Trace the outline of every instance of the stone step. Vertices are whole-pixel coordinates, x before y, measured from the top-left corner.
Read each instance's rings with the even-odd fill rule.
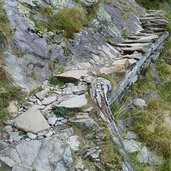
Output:
[[[140,53],[133,53],[135,54],[128,55],[124,55],[123,58],[136,59],[138,60],[142,58],[144,56]]]
[[[131,44],[124,43],[119,43],[121,44],[117,44],[116,46],[123,47],[136,47],[134,48],[143,47],[147,47],[151,44],[149,43],[129,43]]]
[[[152,35],[148,36],[145,36],[135,40],[126,39],[124,42],[125,43],[150,43],[156,40],[158,37],[157,35]]]
[[[121,60],[117,60],[113,62],[111,66],[107,67],[104,67],[100,68],[99,73],[99,74],[103,74],[108,75],[106,74],[121,73],[125,73],[126,71],[126,69],[129,65],[129,60],[127,59],[123,59]]]

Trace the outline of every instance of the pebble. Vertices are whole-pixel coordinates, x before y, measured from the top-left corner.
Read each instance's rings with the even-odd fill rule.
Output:
[[[32,133],[29,133],[28,131],[27,136],[31,139],[36,139],[37,135],[36,135]]]
[[[13,130],[12,126],[8,125],[10,126],[5,126],[4,128],[4,132],[9,133],[11,133]]]
[[[12,120],[8,120],[4,123],[7,125],[13,125],[14,123],[14,121]]]
[[[57,119],[55,115],[51,116],[48,118],[48,123],[53,126],[54,126],[57,121]]]
[[[19,132],[11,132],[10,135],[9,141],[12,142],[17,142],[21,140],[22,138],[23,137],[19,135]]]
[[[46,135],[45,133],[45,137],[49,137],[53,135],[53,131],[49,131]]]
[[[54,125],[56,126],[60,126],[64,124],[65,123],[59,122],[58,122]]]

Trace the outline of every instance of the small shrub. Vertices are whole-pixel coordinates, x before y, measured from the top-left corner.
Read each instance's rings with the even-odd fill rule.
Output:
[[[157,100],[152,100],[148,102],[148,104],[147,108],[150,110],[156,110],[160,108],[160,102]]]
[[[0,68],[0,80],[5,80],[7,77],[5,70],[1,67]]]
[[[125,21],[128,20],[128,16],[127,12],[123,11],[125,12],[123,12],[121,17],[123,18],[121,19]]]
[[[53,9],[49,7],[40,7],[39,10],[41,14],[47,18],[52,16],[54,13]]]
[[[6,37],[10,38],[12,35],[12,30],[9,23],[7,16],[6,18],[5,10],[3,8],[3,4],[1,0],[0,5],[0,33],[2,31]]]
[[[171,34],[171,24],[168,24],[167,29]]]
[[[53,111],[56,116],[60,117],[64,117],[68,114],[69,110],[67,108],[63,107],[59,107],[53,110]]]
[[[37,78],[37,74],[36,71],[32,71],[30,75],[33,79],[36,79]]]
[[[97,4],[96,4],[92,6],[87,9],[87,15],[86,16],[88,21],[92,20],[96,15],[99,10],[102,0],[98,0]]]
[[[164,15],[169,19],[171,19],[171,12],[168,12]]]
[[[122,37],[125,39],[127,39],[129,35],[129,33],[127,29],[124,29],[122,33]]]
[[[64,86],[64,82],[63,82],[56,77],[54,76],[50,76],[49,80],[50,84],[55,85],[57,85],[61,87]]]
[[[171,73],[171,66],[169,64],[163,63],[158,63],[157,65],[157,69],[160,75],[165,75],[163,76],[170,75]]]
[[[136,8],[134,7],[130,7],[129,9],[129,13],[130,12],[134,14],[138,13],[137,12]]]
[[[40,86],[36,88],[31,91],[29,95],[31,96],[34,95],[39,92],[43,90],[42,86]]]

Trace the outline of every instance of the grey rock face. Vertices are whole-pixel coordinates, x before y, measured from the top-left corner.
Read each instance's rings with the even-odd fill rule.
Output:
[[[118,58],[120,53],[117,49],[107,43],[104,43],[104,40],[113,39],[117,41],[121,41],[121,34],[124,29],[128,29],[128,32],[135,33],[141,30],[140,22],[136,15],[128,12],[128,21],[122,21],[122,5],[116,5],[117,2],[109,2],[107,1],[99,5],[97,0],[81,0],[81,2],[87,9],[97,5],[97,9],[100,8],[92,21],[92,28],[83,28],[80,32],[75,34],[73,40],[64,41],[63,36],[55,33],[46,31],[41,32],[34,22],[29,17],[32,10],[36,12],[35,19],[41,22],[44,21],[44,17],[35,9],[39,6],[40,7],[48,6],[57,11],[61,8],[68,7],[74,7],[78,5],[78,2],[71,0],[51,0],[45,1],[35,0],[37,1],[29,0],[30,1],[22,0],[19,1],[15,0],[5,0],[5,6],[6,12],[14,32],[14,36],[12,42],[11,53],[7,53],[5,60],[7,70],[12,76],[17,84],[29,91],[39,85],[51,75],[52,68],[49,66],[54,66],[54,71],[58,71],[61,65],[68,69],[92,69],[96,66],[102,66],[111,64],[113,60]],[[129,0],[126,4],[131,7],[138,9],[137,16],[141,10],[137,7],[136,3]],[[23,3],[29,4],[23,9],[22,10]],[[55,41],[50,39],[51,35],[55,36]],[[19,54],[23,54],[22,58],[18,58]]]
[[[23,142],[16,146],[16,149],[22,161],[23,165],[30,166],[31,166],[31,165],[36,157],[37,157],[37,155],[41,146],[41,142],[36,140],[32,141],[26,142]]]
[[[76,136],[73,136],[73,130],[71,129],[65,129],[64,132],[58,135],[40,140],[32,140],[28,142],[24,141],[23,141],[17,145],[12,147],[5,147],[4,151],[2,152],[0,156],[0,160],[1,160],[11,167],[13,170],[18,171],[33,170],[33,168],[37,170],[38,171],[45,171],[49,170],[53,171],[66,170],[74,171],[74,167],[72,165],[73,160],[72,157],[71,150],[78,150],[78,147],[79,143]],[[66,143],[68,143],[67,147]]]

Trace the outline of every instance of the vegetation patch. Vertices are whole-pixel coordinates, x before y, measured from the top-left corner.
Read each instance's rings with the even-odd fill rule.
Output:
[[[159,0],[137,0],[135,1],[144,7],[148,9],[157,9],[161,7],[162,5],[166,3],[167,4],[171,4],[171,1],[169,0],[161,0],[163,1]]]
[[[8,112],[7,107],[9,106],[9,102],[15,100],[19,101],[19,102],[24,98],[25,94],[26,93],[22,92],[20,88],[13,85],[11,81],[6,78],[7,79],[1,80],[0,81],[0,88],[3,88],[5,91],[1,93],[0,94],[0,128],[2,127],[4,119],[8,116]]]
[[[87,9],[87,13],[86,18],[87,16],[88,21],[92,20],[96,15],[98,13],[100,6],[102,2],[102,0],[98,0],[98,2],[94,5],[90,7]]]
[[[0,37],[3,35],[5,35],[6,38],[10,38],[12,35],[12,30],[10,26],[10,24],[7,17],[6,18],[5,10],[3,8],[3,3],[1,0],[0,5]]]
[[[72,38],[74,34],[75,33],[79,32],[83,27],[87,26],[87,22],[86,11],[81,7],[66,7],[58,10],[58,12],[55,12],[53,8],[49,7],[39,7],[37,10],[37,12],[39,12],[43,15],[44,19],[43,21],[38,20],[33,16],[36,14],[32,13],[30,16],[30,19],[34,21],[35,25],[39,30],[43,31],[46,29],[48,29],[48,31],[52,31],[52,32],[57,30],[64,34],[64,36],[68,38]]]
[[[51,75],[49,79],[49,83],[53,85],[58,85],[60,87],[64,86],[65,83],[61,81],[61,80],[56,77],[52,75]]]
[[[148,166],[140,164],[137,160],[136,155],[138,154],[129,154],[136,168],[136,170],[141,171],[150,169],[154,169],[162,171],[170,170],[171,166],[171,150],[167,150],[171,148],[171,128],[167,121],[167,120],[171,119],[171,65],[167,64],[164,60],[171,57],[171,35],[168,39],[164,49],[162,52],[160,59],[156,62],[156,66],[152,71],[149,69],[145,69],[142,76],[131,88],[131,92],[135,92],[138,96],[140,98],[144,99],[145,95],[149,93],[155,93],[157,96],[148,100],[147,103],[148,104],[146,108],[137,108],[133,107],[119,115],[119,120],[123,120],[131,118],[131,124],[128,126],[129,130],[134,132],[138,135],[139,141],[143,143],[150,150],[160,156],[164,159],[164,164],[159,166]],[[118,104],[114,103],[111,108],[112,112],[113,112],[115,117],[118,117],[117,113],[119,108]],[[158,75],[158,79],[154,75],[154,71]],[[124,106],[126,101],[124,100]],[[126,94],[128,100],[128,95]]]
[[[56,116],[61,117],[65,117],[69,112],[69,110],[67,108],[63,107],[58,107],[54,109],[53,112]]]

